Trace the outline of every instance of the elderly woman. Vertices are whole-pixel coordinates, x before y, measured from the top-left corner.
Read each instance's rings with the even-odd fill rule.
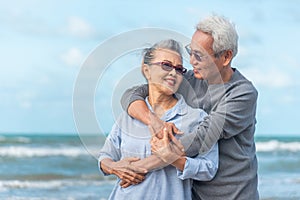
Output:
[[[100,153],[99,162],[100,170],[105,175],[114,174],[119,177],[111,194],[109,199],[168,199],[191,199],[192,179],[206,181],[211,180],[214,176],[218,167],[218,147],[216,143],[206,155],[199,155],[194,158],[190,158],[182,156],[173,160],[171,164],[149,172],[145,176],[141,175],[140,180],[135,182],[136,184],[125,188],[120,185],[121,181],[127,178],[133,182],[130,176],[130,171],[122,168],[122,163],[127,163],[141,159],[146,160],[152,156],[150,143],[151,137],[151,133],[145,124],[129,116],[125,111],[115,123]],[[207,114],[202,109],[194,109],[188,106],[182,96],[176,93],[177,90],[183,79],[183,74],[187,71],[182,65],[181,47],[179,43],[173,40],[164,40],[145,50],[142,67],[142,72],[148,83],[149,89],[149,95],[145,100],[150,110],[160,117],[164,121],[173,123],[186,134],[194,130]],[[144,165],[147,171],[151,169]],[[137,167],[137,171],[142,169]],[[124,173],[120,173],[121,168]]]

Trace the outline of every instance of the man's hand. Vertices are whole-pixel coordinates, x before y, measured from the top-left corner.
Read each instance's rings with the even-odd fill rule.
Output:
[[[150,121],[149,128],[151,132],[152,136],[154,133],[158,138],[162,138],[163,134],[163,129],[165,129],[166,130],[168,134],[173,136],[174,132],[176,134],[184,134],[173,124],[175,123],[165,122],[163,121],[159,118],[154,113],[150,112],[149,117]],[[171,136],[168,137],[172,138]]]
[[[151,148],[152,152],[160,158],[166,163],[170,164],[177,160],[178,159],[183,155],[184,155],[183,147],[179,141],[172,135],[172,136],[171,140],[170,140],[168,132],[166,128],[164,128],[162,138],[157,137],[157,135],[155,134],[152,134],[151,144]],[[153,131],[150,126],[151,133],[152,132],[153,133]]]

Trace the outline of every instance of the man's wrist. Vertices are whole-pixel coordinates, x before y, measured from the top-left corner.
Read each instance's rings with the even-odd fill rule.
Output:
[[[160,119],[156,114],[150,111],[149,112],[149,125],[151,126],[155,133],[156,134],[160,132],[161,132],[164,127],[164,123],[166,123]]]

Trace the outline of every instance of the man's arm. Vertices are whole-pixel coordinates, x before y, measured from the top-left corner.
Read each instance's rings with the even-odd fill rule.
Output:
[[[145,99],[148,95],[148,85],[146,84],[143,85],[135,86],[126,90],[123,94],[121,98],[121,105],[123,109],[124,110],[128,112],[129,106],[135,101],[139,100],[144,101]]]
[[[257,93],[253,86],[249,84],[245,84],[241,87],[237,87],[233,88],[230,94],[226,95],[221,99],[219,103],[200,124],[198,128],[194,133],[181,137],[180,140],[185,149],[187,156],[191,157],[197,155],[198,153],[203,154],[207,152],[221,137],[227,139],[235,136],[245,131],[254,127],[255,121],[256,104],[257,98]]]
[[[170,135],[174,133],[181,134],[180,130],[176,128],[174,124],[172,123],[166,123],[156,116],[154,112],[153,114],[149,109],[145,102],[145,99],[148,95],[148,85],[142,85],[140,86],[136,86],[125,91],[126,92],[122,95],[121,102],[122,108],[132,117],[140,121],[149,126],[153,129],[154,133],[155,134],[159,134],[162,130],[164,126],[166,128]]]
[[[143,84],[145,85],[137,86],[136,86],[125,91],[126,92],[122,95],[121,102],[122,108],[132,117],[140,121],[149,126],[152,126],[154,130],[158,132],[162,128],[163,124],[163,121],[158,118],[155,114],[151,112],[145,102],[145,99],[148,95],[148,85]]]

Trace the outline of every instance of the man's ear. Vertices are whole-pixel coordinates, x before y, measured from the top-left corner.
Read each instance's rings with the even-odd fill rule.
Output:
[[[231,50],[227,50],[226,52],[225,50],[223,57],[224,55],[224,61],[223,66],[225,66],[229,65],[233,57],[233,51]]]

